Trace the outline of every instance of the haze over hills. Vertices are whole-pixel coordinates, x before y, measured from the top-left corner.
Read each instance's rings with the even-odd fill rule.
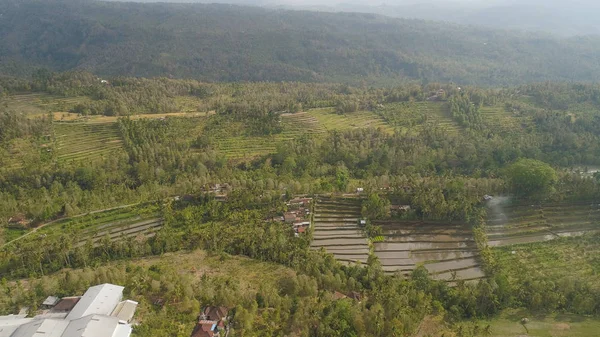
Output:
[[[476,0],[430,0],[426,1],[400,0],[383,1],[333,0],[315,1],[309,0],[136,0],[140,2],[169,2],[192,3],[229,3],[249,5],[338,12],[338,11],[372,13],[395,17],[424,19],[438,21],[442,21],[504,29],[512,29],[548,32],[562,36],[600,34],[600,23],[597,19],[600,15],[600,6],[596,1],[580,0],[567,2],[563,1],[551,1],[529,0],[522,1]]]
[[[0,55],[3,74],[28,75],[33,67],[44,67],[61,71],[75,69],[86,70],[103,75],[164,76],[196,78],[209,81],[274,80],[374,82],[404,80],[442,81],[469,84],[501,85],[548,80],[600,81],[600,37],[556,38],[542,34],[512,32],[414,20],[398,19],[370,14],[313,12],[213,4],[152,4],[56,0],[44,1],[28,0],[24,1],[6,1],[0,4]]]

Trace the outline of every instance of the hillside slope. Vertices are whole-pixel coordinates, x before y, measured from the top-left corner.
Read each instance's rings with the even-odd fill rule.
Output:
[[[379,82],[402,79],[496,85],[548,80],[600,81],[600,38],[558,39],[543,35],[531,35],[412,20],[394,19],[371,14],[329,13],[278,10],[227,5],[183,4],[151,4],[61,0],[8,0],[0,3],[0,71],[5,74],[29,75],[33,66],[47,67],[55,70],[84,69],[103,75],[161,76],[190,77],[211,81],[272,80]]]

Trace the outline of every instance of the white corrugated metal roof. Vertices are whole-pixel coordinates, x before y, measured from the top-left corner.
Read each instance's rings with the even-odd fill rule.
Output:
[[[111,284],[103,284],[89,288],[79,301],[67,316],[66,320],[75,320],[90,315],[98,314],[99,315],[110,315],[121,300],[124,287]]]
[[[127,300],[119,303],[110,316],[117,317],[121,321],[130,322],[134,315],[138,304],[136,301]]]
[[[9,315],[7,316],[0,316],[0,337],[10,337],[14,331],[22,325],[30,322],[34,319],[30,318],[26,318],[26,315]]]
[[[127,324],[119,324],[113,334],[112,337],[128,337],[130,336],[132,332],[132,328],[131,325]]]
[[[123,287],[110,284],[105,284],[89,288],[81,299],[69,314],[61,313],[48,313],[31,318],[26,318],[26,315],[18,315],[0,316],[0,337],[129,337],[132,330],[130,324],[120,324],[120,321],[130,320],[133,316],[138,302],[130,301],[121,302]]]
[[[71,321],[61,337],[110,337],[114,335],[115,331],[119,325],[118,319],[115,317],[100,315],[91,315]]]
[[[60,300],[60,298],[53,296],[48,296],[45,301],[42,303],[43,305],[52,306],[56,305]]]
[[[47,319],[35,320],[28,323],[22,325],[14,331],[11,337],[61,337],[67,326],[70,322],[63,320]]]

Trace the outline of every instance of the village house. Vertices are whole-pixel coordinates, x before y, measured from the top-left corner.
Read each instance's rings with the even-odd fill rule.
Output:
[[[222,337],[227,335],[228,328],[227,325],[229,309],[221,306],[209,306],[204,309],[201,315],[199,315],[197,324],[192,332],[191,337]]]
[[[10,227],[21,227],[25,228],[29,225],[30,221],[22,214],[16,214],[9,218],[8,222]]]
[[[409,205],[402,205],[394,204],[390,206],[390,212],[392,216],[397,215],[403,214],[408,212],[411,210],[411,206]]]
[[[312,199],[310,198],[295,198],[285,203],[288,207],[288,209],[292,209],[305,208],[310,206]]]

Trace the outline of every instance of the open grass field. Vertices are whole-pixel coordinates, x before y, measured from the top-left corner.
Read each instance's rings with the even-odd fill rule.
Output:
[[[113,153],[123,151],[122,143],[116,123],[86,124],[88,123],[54,123],[54,129],[55,133],[57,157],[59,161],[65,162],[82,161],[82,160],[89,161],[106,158]]]
[[[590,234],[578,237],[562,238],[553,241],[516,245],[492,249],[493,253],[501,268],[506,271],[509,276],[513,281],[520,282],[524,276],[531,276],[542,279],[559,281],[573,279],[586,280],[586,283],[595,288],[600,288],[600,234]]]
[[[481,334],[481,336],[502,337],[594,337],[600,335],[600,320],[585,317],[576,315],[564,314],[555,314],[544,316],[539,316],[533,315],[524,310],[513,309],[505,311],[498,317],[492,320],[480,321],[476,322],[479,326],[484,328],[489,325],[490,334]],[[520,320],[526,316],[530,322],[526,325],[529,332],[528,334],[524,328],[520,323]]]
[[[375,223],[383,229],[384,242],[375,243],[375,254],[379,257],[385,272],[390,273],[399,273],[403,275],[407,275],[420,265],[424,266],[429,272],[433,279],[446,281],[451,283],[458,280],[477,280],[485,276],[480,267],[479,254],[470,229],[467,225],[440,223],[427,223],[416,221],[388,221]]]
[[[279,264],[264,262],[240,256],[222,255],[210,255],[206,252],[202,250],[196,250],[189,253],[168,253],[158,257],[133,260],[132,263],[143,267],[149,267],[156,264],[167,267],[181,273],[189,273],[199,278],[203,275],[214,277],[222,277],[225,279],[234,279],[236,284],[241,289],[249,289],[256,290],[262,285],[267,285],[276,288],[279,280],[286,275],[294,275],[294,271]]]

